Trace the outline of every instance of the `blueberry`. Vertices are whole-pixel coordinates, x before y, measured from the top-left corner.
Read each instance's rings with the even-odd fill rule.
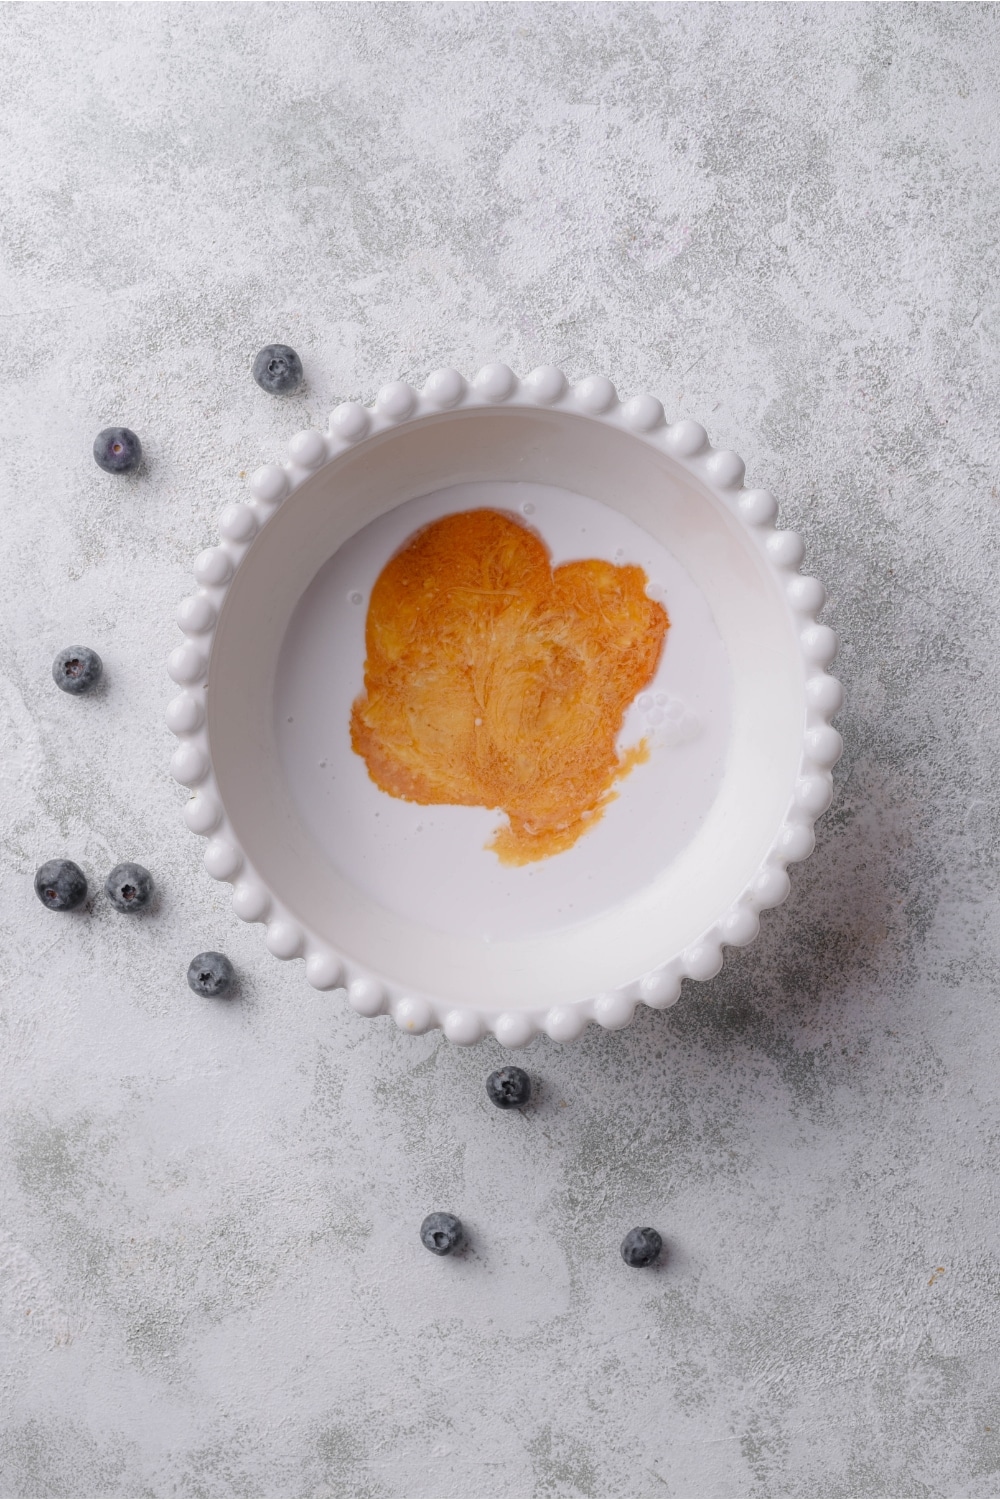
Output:
[[[102,674],[103,664],[98,654],[90,648],[81,646],[70,646],[59,652],[52,663],[52,676],[58,687],[68,693],[75,695],[85,693],[95,686]]]
[[[441,1256],[449,1255],[461,1245],[464,1237],[463,1226],[458,1218],[448,1213],[436,1212],[427,1216],[421,1225],[420,1234],[423,1245],[434,1254]]]
[[[93,447],[94,458],[99,466],[108,473],[123,473],[136,469],[141,462],[142,450],[138,436],[128,428],[120,427],[111,427],[101,431],[95,439]]]
[[[148,906],[153,893],[153,882],[150,873],[143,867],[135,863],[127,862],[117,865],[109,874],[105,883],[105,893],[117,910],[124,912],[137,912]]]
[[[213,998],[225,998],[230,994],[235,982],[235,972],[229,959],[221,953],[209,951],[197,955],[190,963],[187,973],[188,984],[195,993],[201,996]]]
[[[662,1238],[654,1228],[632,1228],[621,1243],[621,1255],[627,1266],[639,1268],[652,1264],[659,1257],[662,1247]]]
[[[516,1066],[506,1066],[490,1074],[485,1085],[489,1098],[497,1107],[505,1110],[523,1106],[528,1102],[531,1092],[531,1084],[529,1076],[524,1070]]]
[[[49,860],[39,867],[35,875],[34,886],[37,896],[48,909],[56,911],[70,910],[79,906],[87,897],[87,879],[77,864],[68,860]]]
[[[263,348],[255,357],[252,368],[253,377],[259,386],[269,394],[282,395],[293,392],[301,383],[304,374],[301,361],[294,349],[282,344],[271,344]]]

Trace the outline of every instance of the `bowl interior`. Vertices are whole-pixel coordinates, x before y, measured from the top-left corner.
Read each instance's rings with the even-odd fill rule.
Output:
[[[211,654],[208,726],[218,786],[235,834],[259,875],[297,919],[348,957],[401,986],[460,1003],[511,1010],[567,1001],[624,984],[695,942],[742,892],[771,844],[793,793],[805,714],[803,671],[792,617],[754,537],[698,477],[653,445],[607,423],[559,411],[498,408],[449,412],[390,430],[339,456],[294,492],[255,539],[227,594]],[[421,806],[379,791],[350,745],[350,705],[363,686],[365,617],[371,588],[383,565],[419,526],[450,512],[484,506],[513,513],[543,536],[555,562],[590,556],[641,564],[672,620],[656,677],[628,712],[619,743],[648,740],[650,758],[623,780],[602,819],[568,851],[528,865],[505,867],[485,845],[500,819],[490,808]]]

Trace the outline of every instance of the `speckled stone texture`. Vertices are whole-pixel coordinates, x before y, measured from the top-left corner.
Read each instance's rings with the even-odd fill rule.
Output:
[[[0,1141],[0,1490],[7,1496],[996,1496],[1000,1488],[998,845],[998,8],[985,6],[54,6],[0,11],[3,585]],[[452,362],[470,373],[489,358],[609,373],[625,395],[648,389],[739,453],[807,539],[806,567],[827,581],[849,699],[835,803],[786,903],[717,979],[619,1033],[527,1049],[538,1100],[524,1116],[495,1111],[483,1083],[505,1054],[493,1043],[468,1052],[361,1019],[269,956],[201,867],[202,843],[183,828],[163,717],[174,610],[222,506],[244,494],[243,476],[342,401]],[[80,914],[49,914],[31,892],[35,865],[57,855],[78,860],[97,894]],[[269,340],[300,350],[307,382],[286,401],[265,396],[249,377],[253,353]],[[157,909],[122,919],[99,893],[108,869],[130,858],[154,872]],[[201,1002],[184,982],[190,957],[212,947],[230,953],[241,974],[238,1002]],[[51,657],[71,641],[100,651],[106,680],[78,701],[53,687]],[[105,476],[90,457],[95,432],[117,422],[139,432],[146,458],[139,475]],[[427,1255],[417,1229],[432,1208],[460,1214],[472,1249],[453,1261]],[[628,1270],[617,1247],[633,1224],[658,1226],[668,1253],[655,1271]]]

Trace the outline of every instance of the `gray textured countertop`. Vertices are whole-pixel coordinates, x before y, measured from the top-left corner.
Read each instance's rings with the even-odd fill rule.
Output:
[[[997,1003],[998,44],[1000,10],[983,6],[54,6],[0,10],[0,298],[3,464],[2,901],[0,905],[0,1489],[5,1495],[538,1496],[997,1495],[1000,1476]],[[765,916],[761,939],[664,1015],[643,1011],[628,1031],[528,1049],[540,1105],[523,1120],[492,1110],[481,1086],[500,1049],[461,1050],[361,1019],[271,958],[205,873],[169,776],[165,661],[191,561],[249,472],[341,401],[452,362],[470,372],[488,359],[609,374],[624,394],[648,389],[738,452],[807,539],[806,567],[827,582],[848,699],[835,803],[784,907]],[[130,924],[101,903],[79,920],[49,915],[31,894],[35,864],[65,853],[98,879],[122,857],[149,864],[163,892],[157,914]],[[244,974],[244,999],[229,1008],[195,1002],[182,980],[189,956],[205,946],[228,950]],[[252,352],[274,338],[298,347],[308,372],[303,394],[278,403],[248,380]],[[105,657],[106,692],[73,702],[48,679],[55,649],[80,639]],[[140,432],[150,461],[139,478],[111,481],[89,457],[94,432],[115,420]],[[478,1247],[461,1265],[426,1256],[415,1229],[430,1206],[461,1212]],[[648,1221],[666,1234],[669,1262],[650,1276],[625,1270],[616,1252],[624,1228]]]

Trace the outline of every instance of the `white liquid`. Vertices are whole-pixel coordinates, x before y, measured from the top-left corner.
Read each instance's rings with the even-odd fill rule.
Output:
[[[385,907],[433,929],[494,939],[515,938],[581,922],[632,895],[674,860],[696,832],[720,788],[729,735],[731,691],[728,659],[705,598],[670,553],[628,518],[592,499],[544,484],[497,481],[456,485],[412,500],[374,521],[349,540],[319,571],[295,611],[282,647],[275,694],[277,743],[284,771],[303,824],[332,864]],[[386,562],[418,528],[448,513],[487,507],[519,514],[543,537],[555,564],[593,556],[641,566],[672,621],[656,677],[626,714],[619,749],[646,737],[652,754],[626,777],[602,817],[570,850],[529,865],[506,868],[485,845],[505,817],[491,809],[411,804],[378,789],[350,744],[350,707],[363,688],[365,618],[372,586]]]

